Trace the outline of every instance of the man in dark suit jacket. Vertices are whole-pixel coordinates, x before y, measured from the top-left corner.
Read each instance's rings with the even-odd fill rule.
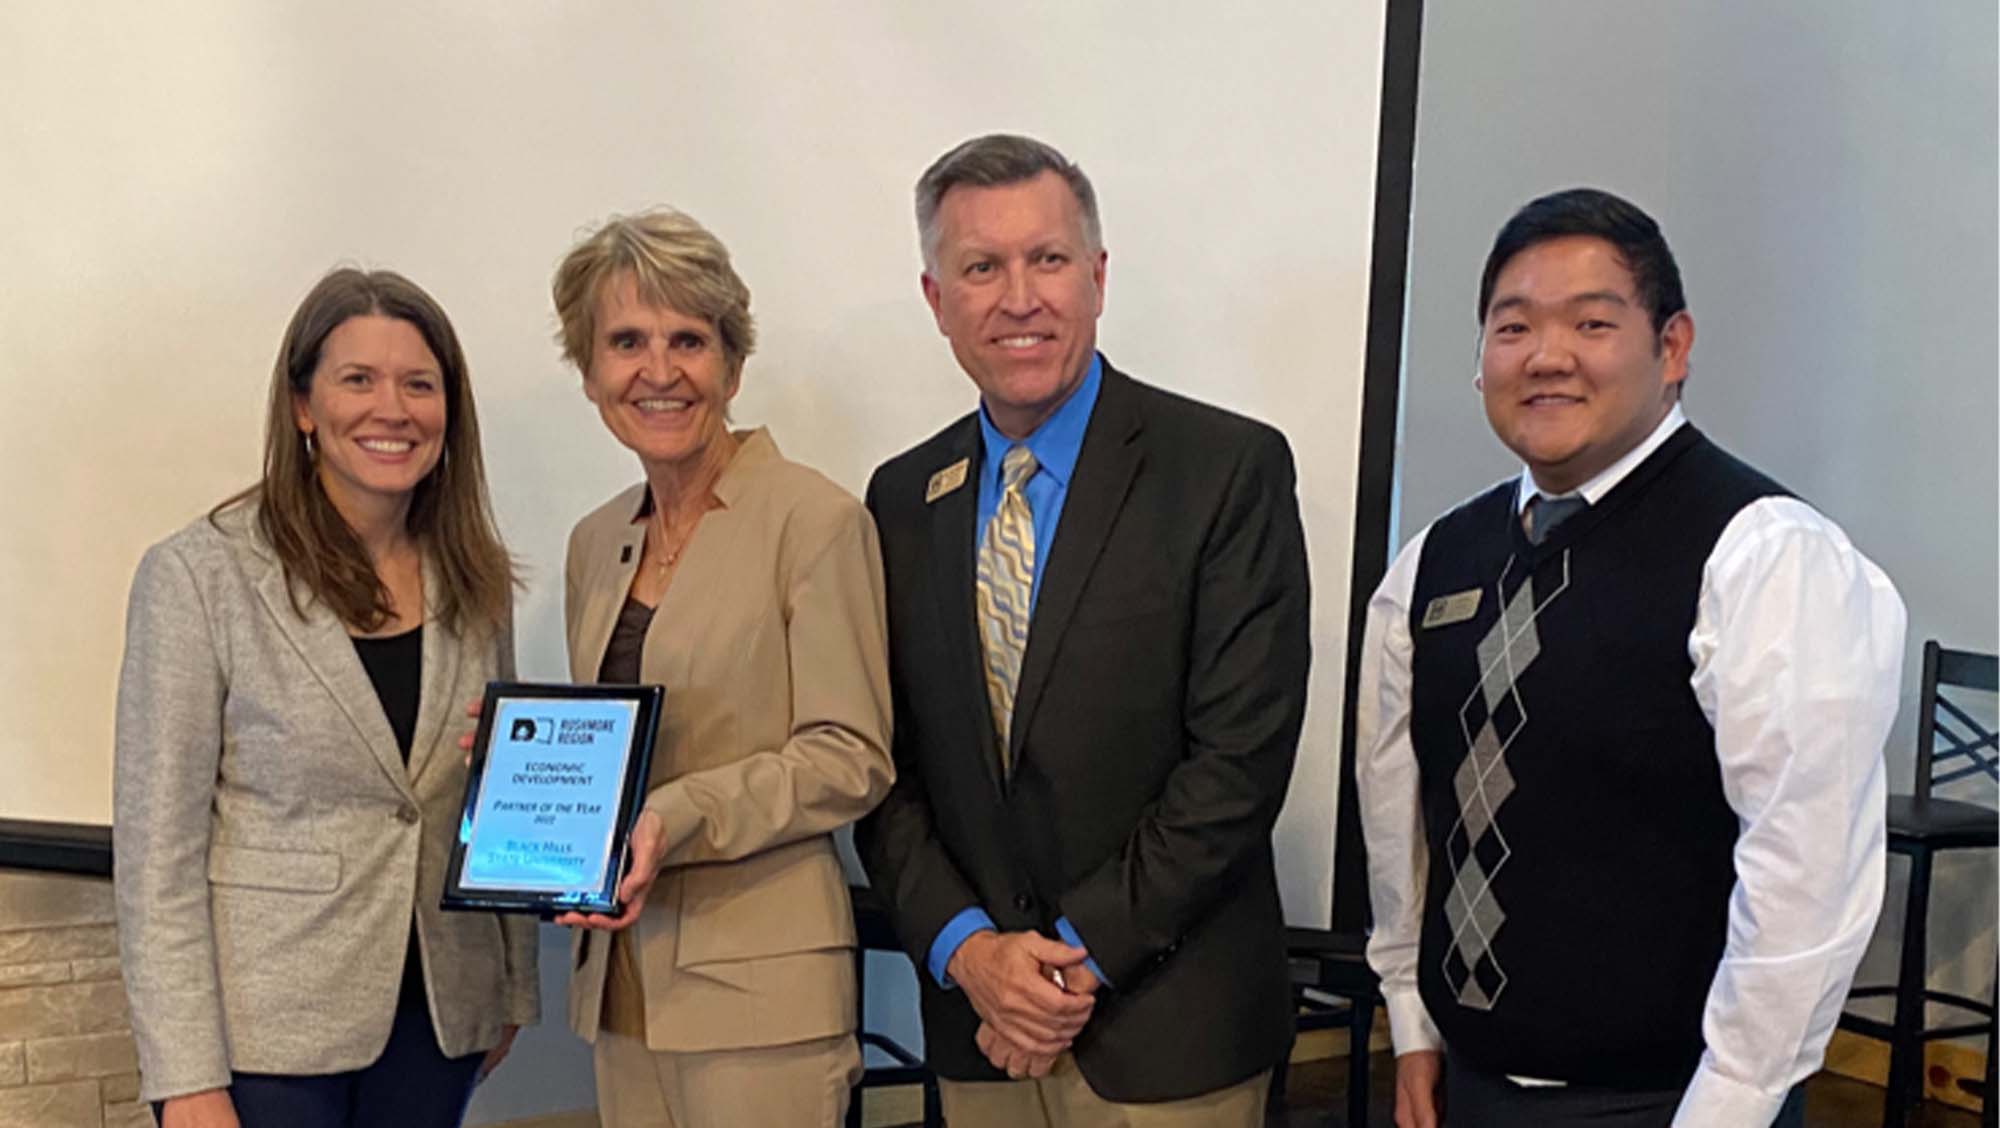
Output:
[[[1300,733],[1309,660],[1307,570],[1289,447],[1273,428],[1136,382],[1094,351],[1106,266],[1091,184],[1061,153],[1025,137],[987,136],[964,143],[934,163],[917,185],[925,295],[958,360],[980,391],[981,408],[877,469],[867,495],[882,536],[888,587],[897,780],[887,801],[857,828],[862,857],[921,973],[927,1047],[954,1128],[1050,1123],[1261,1124],[1266,1074],[1290,1045],[1289,989],[1271,841]]]

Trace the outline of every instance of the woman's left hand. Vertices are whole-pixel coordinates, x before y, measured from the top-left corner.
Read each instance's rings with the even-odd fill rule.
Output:
[[[495,1070],[508,1054],[519,1029],[517,1025],[503,1025],[501,1039],[492,1049],[487,1052],[478,1069],[475,1080],[475,1084],[483,1082]]]
[[[650,810],[642,810],[628,840],[629,867],[617,890],[624,909],[618,917],[612,917],[601,914],[565,913],[554,918],[554,924],[610,931],[623,930],[635,922],[643,908],[648,893],[659,872],[665,846],[663,839],[664,829],[658,815]]]

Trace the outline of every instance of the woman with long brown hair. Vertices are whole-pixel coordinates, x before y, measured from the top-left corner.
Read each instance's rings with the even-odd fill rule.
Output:
[[[121,949],[145,1097],[167,1128],[458,1124],[472,1083],[503,1056],[517,1027],[538,1020],[534,922],[437,910],[466,773],[456,746],[464,702],[492,678],[510,676],[513,566],[493,527],[464,352],[443,310],[420,288],[394,272],[339,269],[320,279],[292,317],[273,370],[261,481],[146,552],[133,583],[118,701],[114,835]]]

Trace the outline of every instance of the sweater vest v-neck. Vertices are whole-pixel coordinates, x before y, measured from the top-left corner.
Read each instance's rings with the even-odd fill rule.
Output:
[[[1423,1000],[1453,1051],[1492,1072],[1629,1088],[1670,1088],[1686,1083],[1702,1051],[1701,1018],[1725,939],[1738,821],[1725,799],[1712,729],[1692,692],[1689,644],[1707,560],[1729,520],[1752,501],[1786,491],[1685,425],[1597,502],[1530,545],[1518,519],[1516,480],[1502,483],[1439,518],[1425,539],[1410,607],[1413,644],[1411,720],[1429,857],[1419,972]]]

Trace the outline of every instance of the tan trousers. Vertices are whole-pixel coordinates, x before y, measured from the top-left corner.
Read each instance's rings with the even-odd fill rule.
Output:
[[[1068,1052],[1058,1057],[1050,1074],[1044,1078],[994,1082],[939,1081],[943,1112],[950,1128],[1262,1128],[1271,1073],[1267,1070],[1243,1082],[1188,1099],[1156,1103],[1115,1103],[1098,1096],[1088,1085]]]
[[[855,1036],[842,1035],[790,1045],[698,1053],[652,1051],[641,1040],[601,1029],[595,1043],[593,1058],[600,1121],[604,1128],[839,1128],[846,1113],[851,1085],[858,1079],[863,1064]]]

